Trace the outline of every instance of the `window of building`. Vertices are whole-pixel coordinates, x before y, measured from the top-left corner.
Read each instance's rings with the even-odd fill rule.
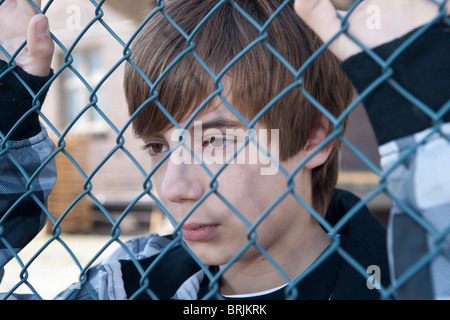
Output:
[[[101,51],[96,48],[91,50],[85,50],[71,53],[73,60],[71,66],[79,73],[77,74],[69,68],[66,68],[63,73],[63,94],[62,98],[64,107],[61,111],[62,119],[61,123],[65,128],[72,124],[72,130],[94,133],[103,131],[106,125],[102,117],[94,106],[103,110],[105,106],[102,97],[102,89],[98,90],[95,94],[98,99],[96,105],[91,105],[90,95],[97,85],[103,76],[102,70]]]

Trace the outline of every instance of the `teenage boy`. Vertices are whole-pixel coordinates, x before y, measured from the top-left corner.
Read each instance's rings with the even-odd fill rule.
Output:
[[[164,10],[186,34],[192,35],[193,53],[186,52],[186,37],[162,15],[157,15],[141,30],[132,47],[134,65],[128,65],[125,74],[125,91],[135,131],[148,148],[153,173],[152,180],[162,205],[181,232],[185,243],[204,264],[212,267],[210,276],[221,273],[219,291],[222,296],[248,296],[285,297],[286,278],[294,280],[318,259],[330,245],[330,240],[325,230],[306,208],[314,208],[320,216],[325,216],[336,181],[338,169],[337,140],[321,145],[333,129],[329,120],[293,84],[296,80],[288,66],[273,55],[275,49],[296,71],[321,44],[294,12],[292,5],[286,6],[268,26],[266,39],[255,45],[251,43],[264,33],[255,26],[230,3],[217,6],[218,1],[169,1]],[[208,148],[222,155],[229,150],[240,150],[246,140],[238,133],[247,129],[250,122],[269,104],[273,105],[252,125],[256,130],[279,129],[279,156],[270,151],[281,169],[274,175],[261,175],[261,164],[235,163],[223,167],[224,161],[202,166],[191,161],[176,161],[170,152],[180,141],[173,138],[173,132],[179,126],[195,137],[195,121],[201,124],[203,149],[193,148],[197,158],[209,153]],[[348,264],[332,253],[309,277],[299,282],[299,298],[320,299],[361,297],[379,297],[377,292],[368,288],[364,277],[358,276],[356,271],[349,277],[342,276]],[[332,55],[325,51],[302,75],[301,87],[337,118],[350,102],[351,92],[349,84]],[[363,264],[365,269],[370,265],[384,266],[385,255],[382,231],[372,217],[361,214],[349,224],[350,233],[341,236],[344,246],[357,260],[368,259]],[[263,26],[280,6],[281,1],[238,2],[241,9],[249,13],[259,26]],[[193,274],[187,284],[199,287],[199,292],[188,298],[202,298],[207,291],[209,280],[203,269]],[[165,263],[172,265],[174,261],[183,261],[178,250],[165,255]],[[125,277],[138,276],[131,263],[122,263]],[[327,219],[338,221],[345,212],[332,208]],[[353,238],[365,225],[376,232],[357,239]],[[168,271],[164,268],[165,277],[176,280],[179,270]],[[181,293],[163,292],[165,298],[182,297]],[[173,117],[172,121],[159,109],[159,104]],[[249,143],[241,152],[252,156]],[[271,257],[284,273],[277,270],[267,256]],[[368,255],[363,254],[368,246],[375,249]],[[196,30],[202,19],[209,13],[208,19]],[[257,246],[247,244],[255,236]],[[286,173],[295,173],[291,182]],[[208,128],[219,129],[212,135]],[[150,284],[150,288],[157,291],[161,289]],[[240,53],[240,59],[230,63]],[[130,288],[128,294],[140,287]],[[276,99],[284,89],[284,96]],[[155,92],[155,100],[148,101]],[[200,112],[190,118],[201,107]],[[252,233],[251,226],[257,226]]]

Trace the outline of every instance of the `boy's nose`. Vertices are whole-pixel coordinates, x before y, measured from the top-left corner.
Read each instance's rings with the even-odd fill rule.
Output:
[[[177,203],[185,201],[196,201],[201,198],[204,192],[204,189],[202,185],[202,179],[206,174],[204,170],[199,164],[195,164],[175,163],[169,156],[166,172],[161,189],[162,196],[168,200],[168,201]]]

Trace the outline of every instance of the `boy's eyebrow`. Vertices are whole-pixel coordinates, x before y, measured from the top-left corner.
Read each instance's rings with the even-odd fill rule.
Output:
[[[193,125],[188,126],[188,131],[192,131],[197,128],[202,129],[200,130],[215,129],[238,128],[247,129],[248,127],[241,121],[226,118],[220,117],[209,120],[203,121],[195,121]]]
[[[199,129],[203,131],[213,128],[218,129],[237,128],[241,128],[245,130],[249,128],[242,122],[237,120],[228,119],[228,118],[219,117],[214,119],[203,121],[196,121],[187,128],[187,130],[192,132],[196,129]],[[154,132],[148,137],[159,139],[164,139],[164,132]]]

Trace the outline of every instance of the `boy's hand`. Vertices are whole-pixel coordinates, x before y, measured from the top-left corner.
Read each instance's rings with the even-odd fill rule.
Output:
[[[37,14],[36,10],[28,0],[5,0],[0,6],[0,45],[12,56],[23,43],[27,39],[27,44],[15,58],[15,62],[27,72],[32,75],[44,77],[49,75],[51,62],[54,49],[54,44],[50,35],[47,17],[41,14]],[[5,54],[0,49],[0,59],[7,61],[9,60]],[[40,7],[41,0],[33,0],[37,7]]]
[[[398,38],[428,22],[437,16],[439,9],[437,5],[428,0],[365,0],[358,5],[348,18],[349,26],[349,32],[368,47],[373,48]],[[341,30],[341,20],[337,17],[335,9],[330,0],[295,0],[295,9],[297,13],[318,35],[325,43]],[[348,37],[344,33],[330,44],[329,49],[342,61],[362,51],[360,47]],[[450,11],[450,1],[446,3],[447,15]],[[380,19],[376,22],[372,19]]]

